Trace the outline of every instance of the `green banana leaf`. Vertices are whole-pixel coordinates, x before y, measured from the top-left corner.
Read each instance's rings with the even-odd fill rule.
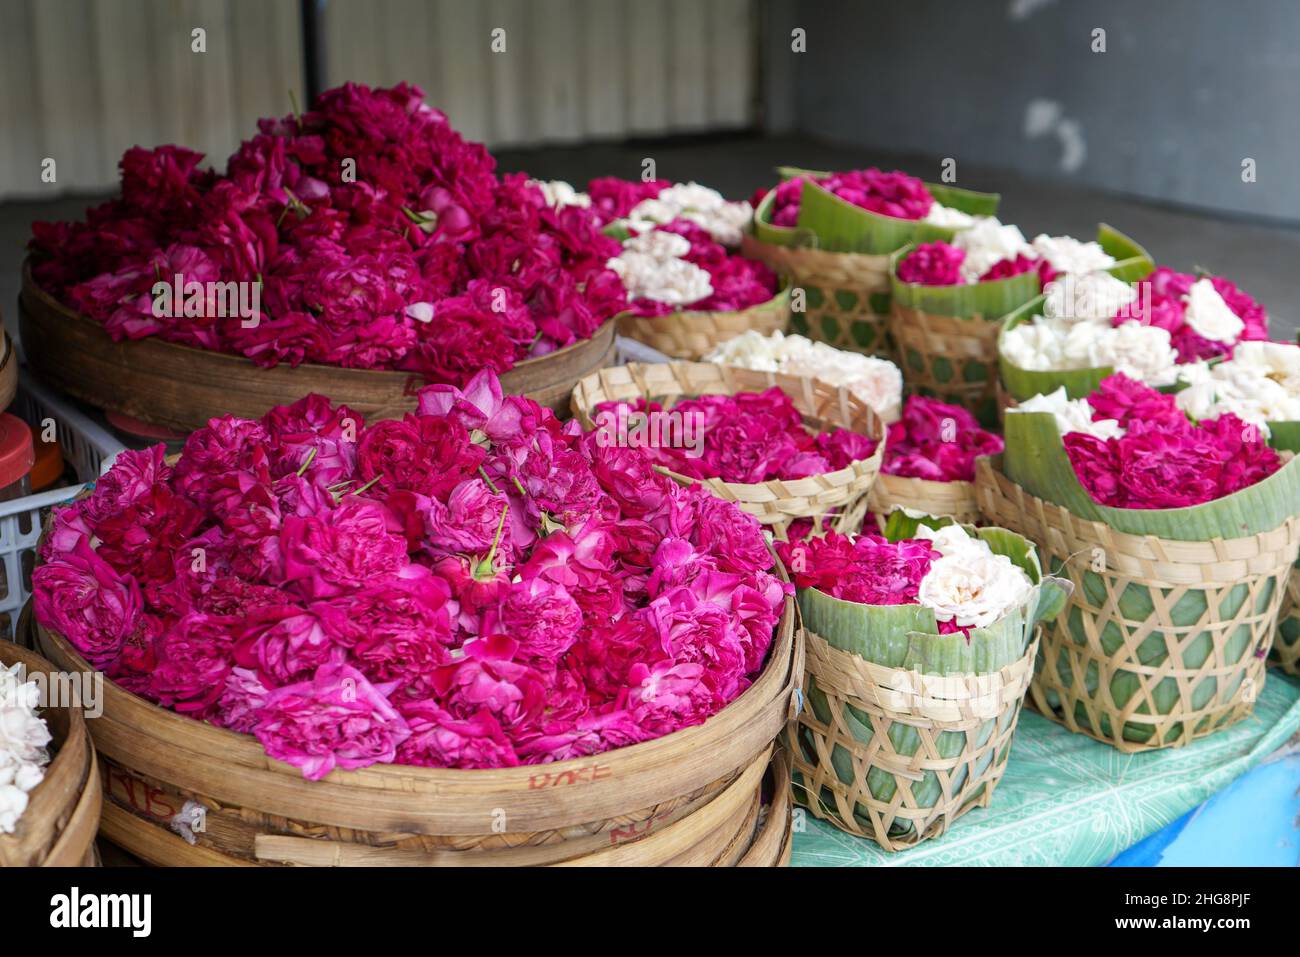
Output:
[[[998,320],[1041,294],[1038,273],[1033,271],[1001,279],[944,286],[905,283],[897,278],[897,264],[916,247],[910,244],[892,253],[890,268],[891,296],[900,304],[930,313],[965,318],[977,316],[990,320]]]
[[[811,247],[830,251],[882,255],[890,253],[909,242],[953,238],[954,230],[914,220],[906,220],[874,213],[845,201],[809,180],[803,184],[799,216],[795,228],[772,225],[771,212],[776,190],[769,191],[755,211],[753,228],[755,237],[764,242],[784,246]],[[931,193],[940,204],[974,215],[995,215],[1000,199],[998,194],[981,193],[938,184],[926,184]],[[795,176],[824,177],[825,172],[782,167],[777,169],[784,180]]]
[[[990,627],[972,630],[969,640],[963,634],[940,635],[933,611],[918,605],[872,606],[840,600],[813,588],[800,589],[798,599],[805,626],[837,649],[883,666],[913,670],[923,674],[943,676],[993,673],[1022,658],[1030,644],[1036,624],[1054,618],[1063,608],[1072,586],[1068,581],[1043,575],[1035,547],[1021,536],[1002,528],[964,526],[967,532],[986,541],[993,552],[1007,557],[1027,574],[1035,587],[1027,602]],[[980,746],[1016,719],[1014,711],[965,732],[941,732],[936,744],[943,757],[956,757],[970,744]],[[921,524],[936,528],[952,524],[951,518],[918,517],[896,510],[887,522],[884,535],[891,541],[913,537]],[[892,773],[876,766],[868,771],[867,784],[874,798],[889,802],[897,791],[897,780]],[[913,755],[921,745],[916,728],[895,721],[887,733],[898,754]],[[932,806],[943,797],[937,774],[927,770],[922,781],[912,783],[912,794],[921,806]],[[857,741],[869,745],[874,732],[868,715],[846,703],[843,717]],[[831,704],[810,675],[808,703],[819,720],[829,723]],[[854,771],[849,753],[837,745],[831,755],[832,764],[841,782],[852,783]],[[988,754],[977,774],[1000,756]],[[815,750],[805,741],[805,757],[815,760]],[[863,826],[871,822],[865,812],[854,813]],[[834,807],[833,802],[822,796],[823,806]],[[959,788],[964,781],[955,779],[952,787]]]
[[[1068,370],[1028,370],[1015,365],[1003,357],[1002,340],[1008,329],[1040,317],[1045,296],[1039,296],[1006,315],[999,336],[999,372],[1005,392],[1019,403],[1037,394],[1049,394],[1064,385],[1070,398],[1082,398],[1094,391],[1100,382],[1115,371],[1110,367],[1097,367]],[[1155,269],[1154,262],[1146,250],[1130,238],[1104,223],[1098,226],[1097,240],[1104,250],[1118,261],[1106,271],[1120,280],[1131,283],[1144,279]]]

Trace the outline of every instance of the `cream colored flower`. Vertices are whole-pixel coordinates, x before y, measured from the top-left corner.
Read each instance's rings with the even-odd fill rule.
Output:
[[[1189,385],[1176,394],[1178,405],[1194,418],[1201,419],[1229,413],[1257,426],[1267,435],[1269,422],[1300,421],[1300,346],[1283,343],[1249,341],[1237,344],[1232,359],[1210,366],[1203,366],[1199,373],[1185,372],[1180,378]]]
[[[568,182],[557,180],[551,181],[529,180],[530,185],[537,187],[542,193],[547,205],[557,208],[562,208],[568,206],[589,207],[591,203],[590,196],[584,192],[579,192]]]
[[[998,262],[1031,251],[1020,229],[1013,225],[1004,225],[995,217],[979,217],[973,225],[955,235],[952,244],[966,253],[961,268],[963,277],[970,283],[976,280]]]
[[[1060,436],[1073,432],[1083,433],[1103,440],[1122,436],[1125,431],[1117,420],[1112,419],[1092,420],[1093,410],[1085,399],[1070,400],[1064,386],[1051,393],[1034,396],[1007,410],[1008,414],[1041,412],[1054,415]]]
[[[1080,275],[1107,269],[1115,264],[1116,260],[1104,251],[1096,241],[1081,241],[1068,236],[1055,237],[1040,233],[1030,244],[1037,255],[1046,259],[1056,272]]]
[[[943,228],[958,230],[968,229],[975,224],[977,217],[973,216],[955,208],[947,207],[935,202],[922,221]]]
[[[0,833],[12,833],[28,802],[27,792],[36,787],[44,777],[44,768],[50,759],[46,747],[52,738],[45,722],[38,714],[39,688],[34,682],[20,680],[18,665],[11,668],[0,667]]]
[[[739,246],[744,229],[751,220],[753,209],[747,201],[729,202],[717,191],[694,182],[687,182],[667,187],[656,197],[644,200],[630,211],[626,220],[631,232],[642,232],[655,225],[663,225],[681,217],[696,223],[709,232],[715,241],[728,246]]]
[[[1103,271],[1080,275],[1066,274],[1056,278],[1046,286],[1043,313],[1045,317],[1075,320],[1111,320],[1122,308],[1137,300],[1137,291],[1130,285]]]
[[[1184,321],[1194,332],[1208,340],[1230,344],[1236,342],[1244,328],[1244,323],[1230,308],[1208,278],[1203,278],[1194,282],[1184,300],[1185,304]]]
[[[707,271],[683,259],[673,258],[660,258],[633,251],[626,251],[618,257],[611,258],[606,265],[620,277],[630,299],[642,298],[675,305],[691,304],[712,295],[711,277]],[[648,235],[673,235],[657,233]]]
[[[869,406],[887,423],[896,420],[900,414],[903,382],[900,369],[888,360],[837,349],[825,343],[812,341],[800,335],[785,335],[778,330],[768,337],[751,330],[718,346],[705,357],[706,361],[756,370],[817,378],[832,385],[846,387]]]
[[[923,525],[918,531],[918,537],[930,538],[942,556],[933,561],[919,588],[918,603],[933,610],[939,622],[955,622],[959,627],[987,628],[1027,602],[1034,587],[1025,572],[1003,555],[994,554],[983,540],[969,536],[958,526],[949,526],[934,532]]]

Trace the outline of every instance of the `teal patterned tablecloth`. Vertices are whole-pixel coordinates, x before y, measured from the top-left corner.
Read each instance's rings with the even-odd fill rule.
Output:
[[[883,851],[873,842],[851,836],[797,808],[792,866],[934,866],[1099,865],[1188,812],[1282,746],[1300,729],[1300,683],[1272,670],[1251,718],[1183,748],[1125,755],[1107,745],[1071,732],[1031,711],[1022,713],[1005,774],[989,808],[972,810],[957,820],[945,836],[892,855]]]

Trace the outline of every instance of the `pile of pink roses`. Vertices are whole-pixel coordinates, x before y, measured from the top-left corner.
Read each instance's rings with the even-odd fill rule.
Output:
[[[928,540],[910,539],[891,542],[879,535],[863,534],[852,537],[828,531],[824,537],[776,543],[777,552],[790,570],[797,587],[817,589],[842,600],[873,605],[917,604],[921,584],[938,554]],[[953,626],[942,634],[957,630]]]
[[[938,286],[958,285],[966,282],[961,269],[966,257],[964,250],[946,242],[936,241],[919,245],[898,263],[897,276],[903,283]],[[977,281],[981,282],[1009,278],[1023,273],[1038,271],[1041,289],[1058,275],[1046,257],[1036,257],[1019,253],[1013,257],[1000,259],[978,276]]]
[[[974,480],[976,459],[981,456],[994,455],[1003,452],[1004,444],[1000,436],[982,429],[973,414],[964,408],[921,396],[911,396],[906,401],[900,419],[890,425],[882,470],[886,474],[945,482]]]
[[[1157,391],[1118,372],[1102,381],[1096,391],[1087,398],[1094,422],[1114,420],[1116,434],[1105,438],[1080,432],[1067,432],[1063,437],[1064,446],[1081,484],[1098,504],[1119,508],[1150,509],[1180,508],[1201,504],[1235,493],[1273,475],[1282,465],[1279,454],[1267,444],[1259,429],[1229,413],[1193,423],[1178,406],[1174,396]]]
[[[258,738],[270,755],[299,767],[308,779],[379,762],[458,768],[501,767],[566,759],[645,741],[703,721],[743,692],[763,665],[788,592],[756,521],[733,505],[663,477],[640,450],[604,444],[526,398],[503,397],[496,377],[485,371],[464,389],[437,384],[421,390],[417,413],[366,427],[356,414],[314,395],[253,421],[224,417],[191,434],[175,467],[165,464],[161,447],[123,453],[89,496],[57,511],[33,579],[35,615],[122,687],[182,714]]]
[[[694,447],[690,443],[649,445],[645,450],[654,463],[691,478],[716,478],[735,483],[757,483],[773,479],[789,480],[832,472],[872,456],[878,441],[841,427],[825,433],[810,434],[789,396],[776,386],[759,393],[711,394],[682,400],[672,407],[670,414],[681,419],[683,435],[694,435],[700,440]],[[602,403],[595,408],[596,417],[629,421],[636,415],[661,415],[666,412],[660,404],[642,399],[633,404],[615,401]]]
[[[928,214],[936,201],[920,179],[898,171],[885,172],[873,167],[868,169],[832,173],[823,177],[813,177],[812,181],[847,202],[877,214],[908,220],[921,220]],[[771,213],[772,223],[777,226],[792,227],[797,225],[804,177],[794,177],[776,186]]]
[[[481,367],[503,372],[526,357],[540,356],[585,338],[626,306],[623,286],[605,265],[620,245],[600,232],[600,217],[580,207],[552,208],[524,175],[496,175],[495,162],[482,145],[464,141],[442,113],[424,104],[421,90],[404,84],[384,90],[350,84],[325,92],[306,114],[259,121],[259,131],[230,157],[225,175],[199,168],[203,155],[175,146],[128,150],[121,159],[121,196],[88,211],[86,222],[34,223],[31,245],[36,281],[68,305],[101,322],[115,341],[153,336],[189,346],[243,355],[262,365],[317,363],[359,368],[409,370],[431,381],[462,384]],[[158,315],[151,292],[156,282],[173,283],[177,274],[186,283],[262,282],[258,321],[217,316]]]

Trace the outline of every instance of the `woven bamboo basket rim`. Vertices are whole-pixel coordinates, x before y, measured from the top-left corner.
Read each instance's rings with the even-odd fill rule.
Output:
[[[98,765],[82,710],[69,706],[42,708],[53,738],[53,753],[42,780],[29,794],[29,804],[12,834],[0,834],[0,865],[89,866],[95,862],[94,840],[99,825],[102,797]],[[34,652],[0,639],[0,665],[21,663],[29,675],[37,672],[54,673],[58,670],[52,663]]]
[[[658,470],[684,485],[698,484],[769,524],[822,515],[836,507],[850,504],[865,495],[877,476],[885,447],[885,429],[874,410],[850,391],[809,377],[751,370],[709,363],[672,362],[652,364],[632,363],[599,371],[581,379],[575,387],[572,399],[574,415],[586,430],[597,427],[592,415],[599,404],[608,401],[632,401],[639,398],[676,399],[703,395],[762,391],[775,385],[788,395],[807,423],[819,428],[834,426],[851,429],[877,441],[874,454],[838,470],[809,477],[785,480],[774,479],[759,483],[730,483],[718,478],[696,479],[659,466]]]
[[[16,394],[18,382],[18,361],[14,345],[8,333],[4,332],[0,346],[4,351],[3,356],[0,360],[0,412],[6,410],[12,402]]]
[[[748,233],[742,238],[742,253],[750,258],[758,259],[780,274],[791,276],[797,284],[804,282],[838,288],[852,287],[886,294],[889,290],[890,254],[877,254],[829,251],[809,246],[785,246],[765,242]]]
[[[254,736],[232,732],[167,711],[104,679],[104,713],[91,730],[97,747],[112,761],[185,791],[291,819],[300,819],[308,809],[313,822],[356,830],[448,835],[484,833],[486,808],[498,806],[504,797],[513,796],[511,831],[536,831],[574,826],[669,801],[724,777],[748,763],[775,739],[791,715],[802,670],[802,643],[795,638],[793,602],[788,597],[762,673],[738,698],[704,723],[649,741],[579,759],[513,768],[464,770],[381,764],[354,770],[337,769],[319,781],[304,781],[298,768],[269,757]],[[36,638],[44,653],[63,667],[93,670],[65,638],[33,621]]]
[[[830,722],[824,725],[809,709],[802,711],[790,733],[799,786],[812,813],[847,832],[872,839],[890,853],[941,835],[951,821],[974,807],[987,806],[1004,771],[1019,714],[1033,678],[1042,629],[1037,629],[1023,655],[1007,666],[985,674],[927,675],[912,669],[886,667],[841,650],[811,632],[806,632],[808,654],[807,677],[826,696]],[[866,714],[874,730],[870,744],[859,741],[841,727],[844,707],[851,706]],[[916,729],[919,738],[914,754],[897,754],[887,731],[895,723]],[[875,768],[896,778],[894,797],[885,800],[872,795],[866,775]],[[933,803],[922,805],[911,790],[913,784],[924,782],[927,772],[935,774],[941,792]],[[963,749],[948,758],[937,753],[940,736],[953,732],[965,734]],[[832,760],[835,747],[849,752],[855,780],[842,782]],[[994,728],[983,743],[975,743],[970,735],[992,722]],[[816,757],[806,757],[800,737],[812,735]],[[829,788],[834,804],[827,804],[822,794]],[[949,773],[963,775],[958,784],[949,779]],[[870,824],[858,821],[863,808]],[[904,833],[890,835],[900,822]]]
[[[1153,535],[1137,535],[1114,530],[1101,522],[1080,518],[1065,508],[1036,497],[1010,480],[988,457],[977,460],[977,492],[984,517],[995,523],[1018,522],[1022,528],[1028,515],[1047,535],[1039,546],[1064,557],[1092,558],[1083,552],[1096,546],[1105,549],[1107,571],[1171,585],[1217,586],[1234,584],[1244,578],[1274,572],[1281,566],[1292,565],[1300,551],[1300,515],[1293,515],[1276,528],[1256,535],[1195,541],[1166,539]]]
[[[951,517],[970,525],[981,517],[974,481],[956,480],[947,482],[892,474],[882,471],[873,486],[869,498],[869,509],[879,515],[887,515],[890,511],[901,508],[937,517]]]
[[[71,395],[100,408],[129,415],[149,423],[183,429],[201,428],[209,418],[229,414],[254,419],[276,404],[287,404],[316,391],[370,418],[392,418],[414,409],[414,392],[428,383],[411,371],[363,369],[311,363],[263,367],[244,356],[164,341],[155,336],[115,343],[99,322],[64,305],[35,281],[30,256],[24,261],[19,320],[28,364],[47,381]],[[617,316],[603,323],[590,339],[581,340],[546,355],[522,360],[499,376],[505,393],[527,395],[552,408],[567,408],[568,389],[575,378],[614,360]],[[154,396],[136,396],[130,387],[134,376],[157,387],[168,370],[187,370],[192,375],[186,395],[190,404],[196,403],[195,395],[206,396],[207,408],[186,411],[184,402],[173,408],[162,408]]]
[[[625,312],[618,320],[618,333],[644,343],[673,358],[697,361],[718,345],[747,331],[754,330],[766,335],[778,330],[784,331],[789,319],[789,288],[787,284],[770,299],[739,310],[709,311],[684,310],[660,316],[640,316]]]

